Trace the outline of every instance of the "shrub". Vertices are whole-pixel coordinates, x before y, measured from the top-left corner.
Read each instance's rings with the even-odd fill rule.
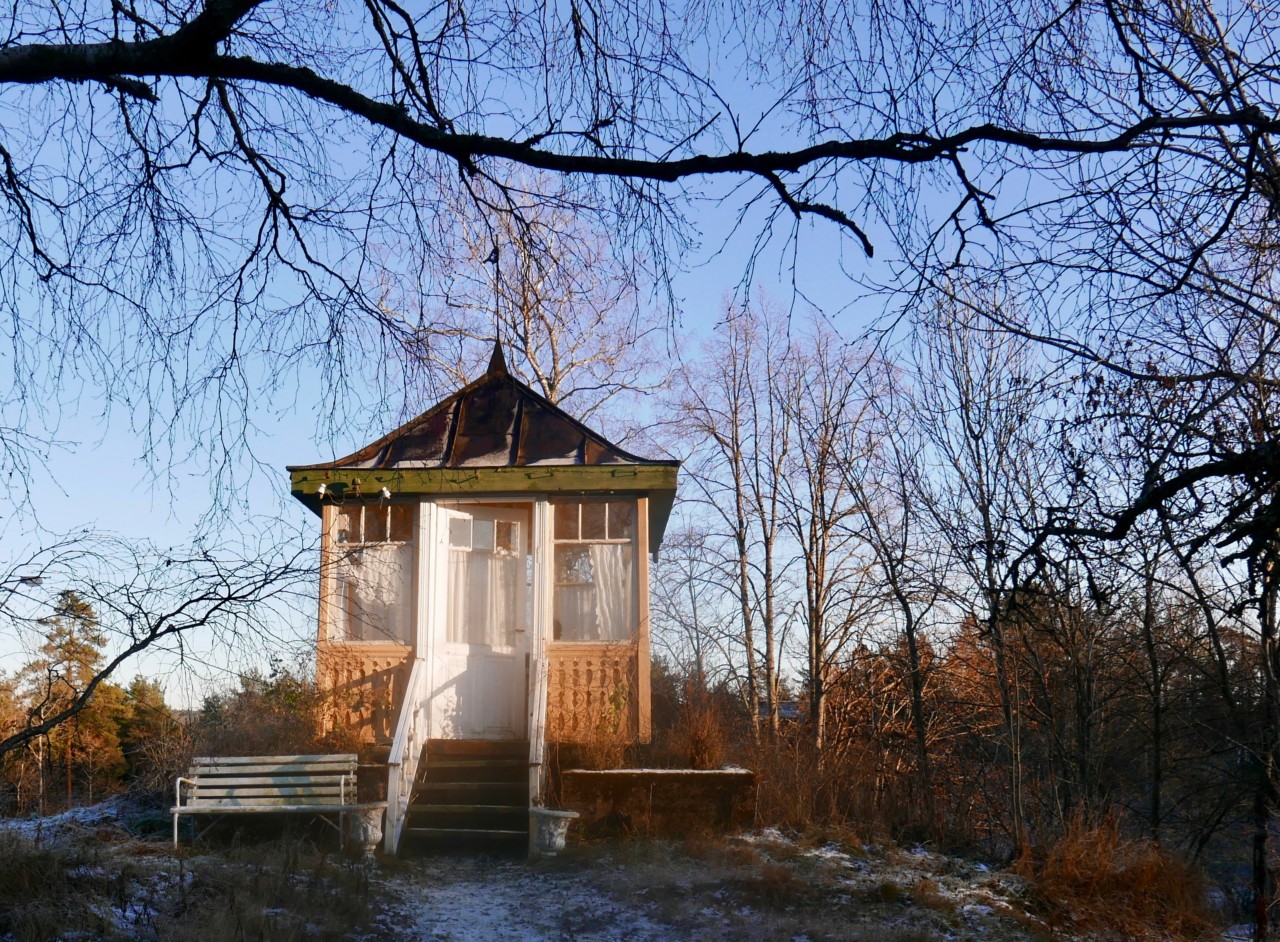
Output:
[[[356,752],[358,746],[349,731],[342,729],[326,730],[325,717],[329,710],[329,694],[296,672],[276,666],[268,677],[254,672],[241,678],[240,689],[207,697],[191,730],[194,755],[273,755],[339,752]]]
[[[1148,840],[1124,838],[1116,822],[1109,817],[1095,824],[1079,819],[1072,822],[1057,841],[1042,854],[1025,854],[1016,864],[1014,869],[1030,881],[1050,921],[1086,929],[1106,929],[1131,937],[1152,933],[1185,940],[1206,938],[1214,932],[1214,922],[1208,908],[1202,874],[1188,862]]]

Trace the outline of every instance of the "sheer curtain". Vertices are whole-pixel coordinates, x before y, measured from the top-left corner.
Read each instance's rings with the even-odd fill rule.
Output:
[[[599,640],[625,640],[631,636],[631,546],[621,544],[592,544],[590,548],[591,569],[595,592],[595,638]]]
[[[514,644],[514,629],[518,614],[516,607],[520,559],[512,556],[499,556],[489,552],[452,548],[449,550],[447,600],[447,640],[452,643],[486,644],[495,647],[505,647]]]
[[[406,644],[411,643],[411,601],[413,550],[412,544],[374,544],[355,550],[340,563],[338,577],[345,623],[341,627],[344,640],[361,641],[392,641]]]

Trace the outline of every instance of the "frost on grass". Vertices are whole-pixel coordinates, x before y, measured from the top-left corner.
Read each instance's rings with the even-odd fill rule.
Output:
[[[908,853],[830,842],[807,844],[770,829],[727,840],[578,847],[554,861],[533,862],[466,857],[407,860],[383,869],[374,879],[373,893],[387,904],[368,940],[418,942],[548,942],[570,938],[584,942],[672,940],[807,940],[811,942],[932,942],[944,940],[1023,942],[1042,937],[1046,928],[1021,905],[1018,879],[972,863],[922,851]]]
[[[11,942],[90,939],[111,942],[187,942],[259,938],[282,942],[338,942],[367,921],[369,913],[366,870],[297,840],[193,853],[188,847],[175,855],[166,836],[136,832],[137,823],[155,818],[155,810],[117,800],[39,820],[0,822],[0,941]]]

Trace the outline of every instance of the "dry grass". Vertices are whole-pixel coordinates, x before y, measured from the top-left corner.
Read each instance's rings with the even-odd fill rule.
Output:
[[[666,734],[663,746],[673,766],[694,769],[716,769],[722,767],[729,750],[728,724],[705,698],[691,698],[679,707],[673,728]]]
[[[833,755],[819,756],[810,743],[802,737],[780,737],[771,741],[763,741],[752,749],[744,763],[757,774],[757,822],[762,825],[780,827],[796,833],[822,833],[830,836],[855,831],[866,838],[885,839],[894,830],[894,824],[878,806],[878,791],[874,773],[852,756]]]
[[[0,934],[19,942],[42,942],[57,938],[183,942],[195,937],[212,942],[335,940],[346,938],[371,917],[365,869],[317,852],[311,845],[295,841],[232,850],[224,857],[183,859],[156,855],[154,844],[37,848],[24,841],[0,842]]]
[[[1152,934],[1180,940],[1209,939],[1217,929],[1207,905],[1203,877],[1193,866],[1149,841],[1125,838],[1113,819],[1091,824],[1080,821],[1073,823],[1056,843],[1041,855],[1025,855],[1014,868],[1029,881],[1041,900],[1051,922],[1076,928],[1110,930],[1129,938]]]

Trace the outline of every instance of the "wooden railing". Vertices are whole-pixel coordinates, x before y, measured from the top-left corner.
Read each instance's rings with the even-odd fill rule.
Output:
[[[528,734],[529,742],[529,807],[540,807],[542,803],[543,766],[545,749],[548,684],[548,663],[546,658],[532,658],[530,666]]]
[[[547,735],[552,741],[577,743],[611,741],[628,744],[637,738],[636,688],[637,684],[637,647],[629,644],[579,643],[558,643],[548,649],[548,686]]]
[[[417,658],[413,663],[388,764],[388,788],[384,847],[388,854],[396,853],[407,815],[429,730],[429,710],[424,688],[427,671],[425,659]]]

